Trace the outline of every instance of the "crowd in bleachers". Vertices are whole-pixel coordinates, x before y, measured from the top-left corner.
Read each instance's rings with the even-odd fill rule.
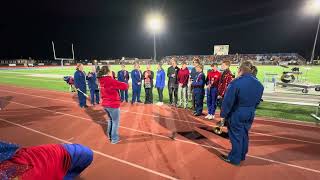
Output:
[[[171,61],[170,60],[170,59],[175,58],[180,62],[185,61],[191,64],[193,59],[195,58],[200,59],[201,63],[204,64],[208,65],[212,63],[213,62],[219,63],[226,59],[230,60],[233,64],[238,64],[243,61],[250,60],[257,64],[268,65],[278,65],[283,63],[295,65],[301,65],[306,63],[306,59],[299,55],[300,54],[292,53],[281,53],[277,54],[233,54],[216,56],[214,55],[178,55],[168,56],[164,57],[161,61],[165,64]]]

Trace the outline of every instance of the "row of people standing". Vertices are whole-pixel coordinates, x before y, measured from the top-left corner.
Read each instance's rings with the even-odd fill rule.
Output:
[[[131,76],[132,82],[132,96],[131,103],[142,103],[140,98],[142,85],[144,87],[145,93],[145,104],[153,104],[153,87],[157,88],[159,100],[158,105],[163,105],[163,91],[165,87],[166,77],[168,78],[168,88],[170,105],[187,109],[189,100],[188,96],[190,91],[192,95],[192,107],[194,110],[194,115],[198,116],[202,115],[203,107],[203,102],[205,94],[205,86],[207,86],[207,98],[208,112],[207,119],[213,119],[217,105],[217,102],[221,102],[227,87],[233,77],[232,73],[229,69],[230,65],[230,61],[223,61],[221,68],[223,71],[222,75],[218,70],[216,64],[211,65],[212,69],[209,70],[206,77],[203,71],[203,67],[196,58],[193,63],[194,66],[190,73],[185,62],[182,63],[181,69],[178,68],[176,60],[172,58],[171,63],[166,74],[160,63],[157,66],[156,78],[151,68],[150,64],[146,66],[146,71],[142,72],[139,64],[134,64],[134,69],[130,73],[126,69],[125,65],[121,65],[121,69],[117,74],[117,79],[121,82],[128,84]],[[97,75],[95,71],[95,67],[93,67],[91,72],[89,72],[87,76],[83,70],[83,64],[77,64],[77,70],[74,75],[75,82],[75,86],[78,90],[78,94],[80,107],[87,107],[85,94],[87,90],[86,85],[86,81],[88,82],[88,86],[90,90],[91,102],[92,105],[99,104],[100,97],[99,94],[99,90],[97,80]],[[129,102],[128,90],[121,90],[120,92],[121,102]],[[116,79],[114,71],[112,71],[113,78]],[[154,84],[154,77],[156,81]]]

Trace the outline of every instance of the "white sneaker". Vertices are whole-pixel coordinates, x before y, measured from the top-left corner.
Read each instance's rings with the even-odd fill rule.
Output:
[[[210,120],[214,119],[214,115],[210,115],[208,118],[208,120]]]
[[[208,119],[211,115],[209,114],[204,118]]]

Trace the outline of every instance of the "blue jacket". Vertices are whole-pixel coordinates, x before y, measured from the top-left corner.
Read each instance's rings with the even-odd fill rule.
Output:
[[[252,123],[255,113],[256,108],[260,102],[264,89],[263,85],[254,77],[250,74],[245,74],[233,80],[229,85],[226,91],[222,104],[221,112],[220,116],[229,120],[230,123],[236,124],[248,122],[248,123]]]
[[[94,90],[98,89],[97,78],[97,77],[96,73],[88,73],[87,79],[88,85],[90,90]],[[91,75],[91,77],[88,76]]]
[[[195,67],[194,66],[191,70],[190,77],[193,82],[196,77],[197,77],[198,73],[199,72],[197,72]]]
[[[140,87],[142,86],[140,85],[142,84],[138,85],[139,81],[141,83],[142,79],[142,72],[140,70],[134,69],[136,70],[131,71],[132,85],[133,88]]]
[[[165,72],[162,68],[161,70],[158,70],[157,73],[156,78],[156,82],[155,87],[158,88],[162,88],[162,90],[165,86]]]
[[[77,70],[74,74],[74,84],[76,88],[78,88],[83,91],[86,91],[86,77],[85,72],[84,72]]]
[[[130,77],[129,76],[129,72],[125,70],[124,71],[122,70],[120,71],[118,71],[118,76],[117,76],[119,81],[122,82],[124,82],[128,84],[129,79]]]
[[[196,92],[204,91],[204,87],[206,82],[205,80],[205,76],[203,72],[202,73],[198,73],[191,85],[194,88],[193,91]]]

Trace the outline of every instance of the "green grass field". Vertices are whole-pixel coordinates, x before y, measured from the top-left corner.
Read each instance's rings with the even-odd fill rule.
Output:
[[[61,91],[68,91],[69,89],[68,85],[62,80],[62,76],[73,75],[74,71],[74,67],[68,67],[62,68],[59,67],[55,68],[29,69],[4,70],[0,70],[0,84],[8,84],[18,86],[37,88],[54,90]],[[278,118],[283,119],[288,119],[304,121],[315,121],[309,114],[314,113],[315,109],[307,106],[302,106],[283,104],[275,103],[263,102],[257,110],[257,115],[262,116]],[[314,83],[320,83],[320,66],[313,66],[307,73],[306,67],[301,66],[300,70],[306,75],[302,78],[306,78],[309,82]],[[284,69],[278,66],[258,66],[258,79],[262,82],[265,73],[278,73],[279,77]],[[120,66],[118,65],[111,66],[112,70],[116,72],[120,70]],[[168,92],[166,89],[164,92],[164,100],[167,104],[168,100]],[[34,77],[34,75],[51,75],[57,77]],[[154,101],[156,102],[158,98],[157,92],[155,88],[154,90]],[[232,66],[230,70],[234,73],[238,72],[237,71],[237,67]],[[129,65],[128,64],[127,68],[130,72],[134,67]],[[141,99],[144,100],[144,90],[142,90]],[[90,71],[90,67],[86,67],[85,70],[86,72]],[[156,72],[156,67],[155,65],[151,68]],[[143,71],[146,67],[142,65],[141,70]],[[129,97],[131,97],[131,90],[129,90]],[[205,69],[209,69],[210,67],[206,65]],[[165,70],[169,66],[164,66]],[[287,72],[290,69],[286,69]]]

